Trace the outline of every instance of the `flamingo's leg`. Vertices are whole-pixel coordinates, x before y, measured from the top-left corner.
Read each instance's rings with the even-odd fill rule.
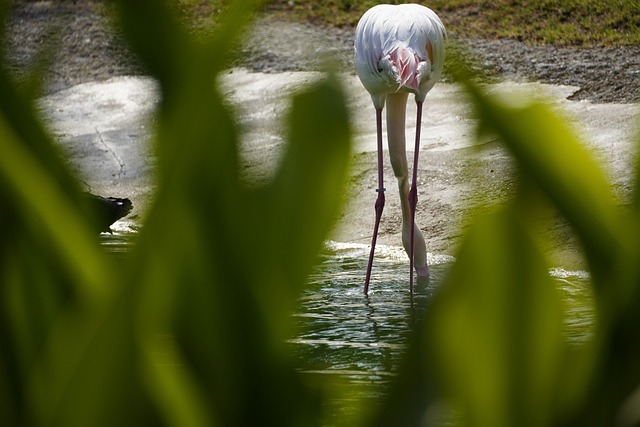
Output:
[[[370,252],[365,280],[364,293],[367,294],[370,280],[374,254],[381,217],[385,203],[385,195],[383,165],[382,129],[382,108],[376,108],[377,141],[378,163],[378,188],[376,191],[378,195],[375,204],[375,210],[376,216]]]
[[[415,237],[415,216],[418,198],[417,185],[417,176],[419,156],[421,125],[423,101],[416,101],[417,107],[416,132],[415,137],[414,160],[411,188],[408,195],[411,219],[410,246],[410,291],[413,292],[413,280],[414,258],[415,249],[414,245]],[[417,269],[419,276],[428,276],[429,274],[428,267],[425,261],[425,266],[420,266]]]

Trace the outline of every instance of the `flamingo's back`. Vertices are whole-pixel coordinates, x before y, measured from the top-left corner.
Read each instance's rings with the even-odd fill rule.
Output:
[[[433,11],[426,7],[415,4],[406,4],[402,5],[378,5],[368,10],[362,17],[357,26],[354,46],[356,70],[366,89],[374,96],[382,96],[387,93],[405,90],[412,92],[422,99],[438,80],[442,72],[444,62],[446,31],[441,21]],[[414,61],[416,66],[417,90],[404,85],[402,70],[391,69],[390,60],[396,61],[399,48],[412,52],[416,58],[408,57],[403,63]]]

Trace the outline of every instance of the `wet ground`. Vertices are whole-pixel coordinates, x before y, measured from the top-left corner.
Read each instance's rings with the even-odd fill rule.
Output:
[[[54,133],[69,155],[69,160],[90,189],[101,194],[130,197],[134,203],[133,226],[140,226],[140,216],[153,193],[154,158],[147,145],[154,108],[158,99],[154,80],[143,77],[117,77],[106,81],[82,84],[41,98],[40,105]],[[427,250],[434,254],[453,254],[471,215],[499,205],[514,191],[511,160],[499,143],[489,138],[477,141],[474,137],[475,122],[457,85],[441,83],[429,94],[425,111],[419,173],[420,198],[416,221],[427,237]],[[233,69],[219,78],[222,91],[236,110],[242,129],[243,172],[247,180],[257,183],[269,179],[283,147],[282,121],[286,115],[289,94],[321,77],[319,72],[254,73],[244,69]],[[564,114],[601,161],[611,180],[614,189],[623,201],[630,194],[633,181],[631,170],[635,153],[634,139],[640,107],[629,104],[598,104],[566,100],[578,88],[567,86],[548,86],[537,84],[502,83],[490,86],[491,90],[529,97],[545,97],[553,107]],[[341,75],[349,101],[355,135],[351,174],[346,191],[346,201],[332,236],[333,240],[367,244],[373,227],[376,180],[375,125],[369,96],[352,74]],[[380,243],[392,245],[400,245],[401,219],[397,187],[388,161],[385,167],[387,201],[381,225]],[[551,250],[556,265],[572,269],[583,267],[569,231],[557,220]],[[415,127],[415,106],[409,103],[407,129]]]
[[[146,143],[150,133],[150,123],[158,97],[154,85],[108,24],[105,2],[86,0],[16,1],[13,5],[5,44],[13,73],[19,78],[25,75],[40,50],[49,53],[52,65],[44,80],[45,97],[39,102],[54,132],[86,186],[96,193],[132,198],[135,208],[128,224],[136,228],[153,192],[154,158]],[[342,242],[368,243],[373,225],[373,206],[376,185],[374,119],[370,100],[352,70],[352,30],[334,29],[274,20],[267,17],[258,22],[232,69],[219,80],[222,90],[236,108],[245,132],[243,139],[244,172],[248,179],[258,182],[268,179],[282,147],[281,119],[285,116],[290,93],[316,79],[325,54],[333,54],[344,67],[343,80],[348,93],[356,135],[347,199],[332,238]],[[564,113],[600,159],[611,178],[612,186],[622,200],[629,195],[632,180],[630,169],[635,151],[633,140],[637,127],[639,106],[628,103],[638,96],[640,51],[638,47],[576,49],[547,46],[528,46],[511,40],[464,40],[480,67],[495,71],[492,88],[527,98],[548,92],[550,104]],[[426,234],[431,254],[452,254],[475,205],[488,209],[500,203],[513,192],[510,158],[494,140],[474,141],[473,134],[474,121],[458,87],[445,81],[437,85],[426,100],[419,174],[420,198],[416,221]],[[388,194],[381,230],[381,244],[400,245],[400,219],[395,180],[388,164],[385,171]],[[555,222],[556,234],[550,248],[558,265],[574,269],[582,266],[570,233],[559,220]],[[409,106],[407,129],[413,128],[413,105]],[[539,80],[557,85],[528,84],[524,81]]]

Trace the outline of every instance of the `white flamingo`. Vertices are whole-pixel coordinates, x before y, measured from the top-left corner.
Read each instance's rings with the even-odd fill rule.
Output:
[[[376,217],[364,289],[365,295],[368,291],[379,225],[385,201],[384,190],[382,134],[382,110],[387,103],[387,134],[390,159],[394,173],[398,181],[402,213],[402,237],[403,245],[410,259],[410,290],[413,291],[413,272],[414,266],[418,276],[429,277],[425,239],[420,230],[415,227],[415,212],[417,204],[417,176],[422,108],[426,95],[439,79],[443,68],[446,32],[443,24],[436,14],[428,8],[417,4],[379,5],[368,10],[362,17],[357,25],[355,37],[355,63],[356,71],[362,83],[371,96],[376,112],[378,163],[378,193],[375,205]],[[417,107],[417,120],[412,181],[409,187],[405,137],[405,124],[406,106],[409,93],[414,94]]]

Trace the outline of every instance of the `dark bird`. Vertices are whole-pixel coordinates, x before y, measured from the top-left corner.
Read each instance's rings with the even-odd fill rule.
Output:
[[[132,202],[127,198],[104,197],[85,192],[83,193],[90,210],[93,214],[94,219],[93,224],[98,232],[111,232],[110,226],[115,222],[129,214],[133,207]]]

